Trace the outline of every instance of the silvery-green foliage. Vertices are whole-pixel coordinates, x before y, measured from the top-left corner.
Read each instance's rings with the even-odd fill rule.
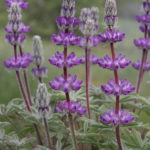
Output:
[[[19,150],[23,149],[34,150],[46,150],[47,147],[36,146],[34,149],[30,143],[36,143],[35,134],[34,130],[33,123],[37,124],[40,129],[40,131],[44,132],[43,124],[40,117],[38,112],[37,105],[32,105],[32,114],[26,111],[24,103],[22,99],[14,99],[6,105],[0,105],[0,139],[3,139],[0,144],[0,148],[11,150],[7,145],[11,146],[13,150],[17,149],[15,146],[19,147]],[[117,149],[116,145],[114,128],[113,126],[104,124],[100,122],[99,115],[107,111],[108,108],[112,108],[115,104],[115,100],[110,96],[106,96],[98,87],[90,86],[91,107],[93,114],[92,120],[88,120],[86,116],[81,117],[79,116],[74,116],[74,121],[79,124],[80,128],[77,128],[75,132],[77,139],[78,143],[85,145],[88,144],[93,144],[93,150],[115,150]],[[131,95],[121,97],[121,102],[125,108],[136,109],[138,113],[132,113],[135,117],[135,122],[124,126],[120,126],[122,134],[121,138],[123,143],[124,150],[150,150],[150,134],[149,117],[146,117],[149,119],[139,120],[140,111],[145,112],[145,116],[149,116],[150,113],[150,105],[149,98],[142,97],[136,94],[129,94]],[[52,107],[53,112],[48,120],[50,136],[56,140],[55,147],[56,149],[73,150],[72,143],[71,145],[70,131],[67,125],[67,118],[62,114],[56,113],[55,110],[56,103],[65,100],[64,92],[56,92],[50,89],[51,97],[50,103],[45,103]],[[85,98],[84,87],[77,92],[71,92],[70,96],[73,99],[78,99],[84,105],[86,105]],[[130,101],[134,99],[139,102],[135,104]],[[31,138],[26,138],[29,134]],[[43,138],[44,142],[47,139]],[[145,134],[141,135],[144,131]]]

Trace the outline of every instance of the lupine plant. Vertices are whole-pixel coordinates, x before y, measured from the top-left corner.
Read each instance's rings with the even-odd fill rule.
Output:
[[[144,72],[150,70],[150,62],[147,61],[148,57],[148,52],[150,48],[150,29],[149,25],[150,11],[150,0],[143,0],[142,5],[145,14],[136,17],[137,22],[141,24],[140,29],[144,34],[144,38],[134,40],[135,46],[142,50],[142,59],[134,63],[124,55],[116,52],[117,43],[122,42],[126,35],[118,30],[118,14],[116,0],[105,0],[103,23],[105,30],[99,34],[99,23],[100,13],[98,7],[93,6],[90,8],[82,8],[79,17],[75,17],[76,11],[76,2],[80,2],[76,0],[62,0],[60,15],[56,18],[56,22],[59,33],[51,35],[51,42],[56,45],[61,49],[56,51],[47,61],[44,57],[44,47],[42,42],[42,38],[38,35],[33,36],[33,41],[32,52],[26,53],[23,48],[23,44],[26,39],[26,33],[30,32],[30,27],[25,25],[22,20],[22,11],[28,8],[29,4],[23,0],[5,0],[8,7],[8,23],[4,29],[7,33],[5,38],[7,42],[11,47],[13,51],[13,55],[9,59],[4,61],[4,67],[10,72],[15,73],[22,98],[17,98],[12,100],[6,105],[0,103],[0,149],[5,150],[150,150],[149,118],[145,121],[140,119],[150,115],[150,99],[139,95]],[[95,67],[109,70],[113,73],[111,79],[104,85],[98,81],[99,87],[93,85],[91,70],[93,64]],[[120,73],[122,70],[131,66],[139,70],[137,82],[135,86],[126,79],[122,79]],[[98,50],[105,45],[109,47],[111,56],[107,55],[102,58],[92,54],[92,48]],[[47,83],[45,80],[46,76],[48,80],[53,72],[46,67],[45,61],[52,65],[62,74]],[[83,82],[76,72],[76,76],[72,71],[72,67],[79,67],[85,67]],[[37,89],[33,89],[31,94],[30,87],[31,84],[28,79],[28,73],[31,73],[35,82]],[[82,51],[83,56],[79,56],[74,52],[69,52],[73,45],[75,51]],[[103,70],[99,76],[103,79]],[[77,29],[81,32],[76,32]]]

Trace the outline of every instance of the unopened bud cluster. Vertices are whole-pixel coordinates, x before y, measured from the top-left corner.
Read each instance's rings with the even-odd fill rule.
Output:
[[[61,16],[64,16],[69,18],[70,17],[74,17],[75,13],[75,0],[63,0],[62,6],[61,9]]]
[[[91,8],[84,8],[81,10],[80,17],[80,21],[81,21],[80,25],[80,29],[83,34],[88,37],[91,36],[93,36],[97,34],[98,30],[99,14],[99,9],[97,7],[93,7]]]
[[[117,24],[118,17],[117,16],[117,8],[116,1],[114,0],[106,0],[105,6],[105,10],[104,14],[105,12],[104,22],[105,26],[110,27],[108,28],[112,28],[116,26]]]
[[[43,47],[41,39],[41,37],[37,35],[36,34],[33,38],[33,49],[34,61],[35,65],[39,66],[43,64],[44,60],[43,51]]]
[[[150,12],[150,0],[143,0],[143,7],[145,12],[148,13]]]
[[[6,40],[7,40],[9,44],[14,45],[21,45],[26,38],[25,33],[30,31],[30,27],[24,25],[24,22],[23,24],[22,19],[21,8],[19,4],[20,3],[14,2],[8,7],[10,7],[8,11],[9,12],[8,19],[8,23],[6,27],[5,26],[5,31],[9,33],[6,36]]]
[[[39,83],[36,93],[36,102],[38,106],[39,112],[42,116],[43,117],[48,117],[46,116],[50,113],[50,109],[51,110],[49,105],[50,99],[50,94],[49,94],[45,83]]]
[[[43,48],[42,41],[40,36],[37,35],[33,37],[33,51],[34,61],[33,61],[36,67],[37,68],[33,68],[32,70],[32,74],[33,72],[34,77],[38,78],[42,78],[47,76],[47,68],[45,67],[40,67],[43,65],[44,61]]]

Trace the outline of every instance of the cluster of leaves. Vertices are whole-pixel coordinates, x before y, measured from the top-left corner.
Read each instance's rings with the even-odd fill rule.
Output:
[[[34,105],[32,109],[32,114],[27,112],[24,103],[22,99],[13,99],[6,105],[0,105],[0,149],[11,150],[47,150],[46,143],[44,127],[43,123],[38,113],[37,109]],[[92,146],[92,150],[116,150],[117,148],[115,136],[114,127],[110,125],[106,125],[100,122],[99,115],[104,113],[108,109],[112,108],[115,103],[114,97],[104,95],[99,88],[95,87],[91,87],[90,91],[91,101],[92,116],[92,120],[87,119],[86,115],[82,117],[74,115],[73,117],[76,130],[76,136],[78,144],[80,144],[81,150],[85,150],[88,145]],[[127,108],[131,110],[136,109],[135,113],[132,114],[135,116],[135,122],[121,127],[121,133],[122,131],[121,139],[123,144],[124,150],[150,150],[150,134],[149,130],[150,128],[149,121],[148,117],[150,113],[150,99],[142,97],[135,94],[130,95],[121,97],[121,102],[124,108]],[[60,101],[65,99],[65,96],[63,92],[50,91],[51,95],[51,105],[53,112],[50,116],[48,120],[49,128],[50,135],[53,140],[56,150],[73,150],[67,118],[65,114],[59,114],[55,112],[55,105]],[[80,91],[71,93],[71,99],[77,99],[85,105],[85,98],[84,87]],[[40,131],[45,147],[37,144],[36,134],[34,128],[33,124],[36,124]],[[135,104],[130,100],[135,100],[136,102]]]

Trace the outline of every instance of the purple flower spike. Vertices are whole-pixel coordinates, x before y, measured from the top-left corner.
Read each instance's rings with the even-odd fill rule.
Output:
[[[89,48],[95,47],[99,45],[100,43],[100,39],[98,37],[94,36],[90,36],[88,39],[88,40],[87,42],[87,38],[83,37],[78,37],[76,40],[76,45],[82,48],[88,47]]]
[[[67,56],[66,61],[65,63],[64,60],[64,53],[61,53],[57,51],[54,56],[52,56],[49,60],[50,63],[58,67],[59,68],[63,68],[65,66],[69,68],[70,68],[76,65],[79,65],[81,61],[81,59],[76,56],[74,52],[73,52],[69,55]]]
[[[58,113],[65,113],[70,112],[71,113],[75,113],[79,115],[84,115],[86,112],[86,110],[79,101],[68,101],[70,102],[66,101],[62,101],[64,102],[61,102],[57,105],[56,110]]]
[[[132,64],[132,66],[137,70],[139,70],[141,66],[141,61],[138,61]],[[146,62],[144,65],[144,71],[150,71],[150,62]]]
[[[130,60],[126,60],[125,56],[121,54],[119,54],[114,62],[112,59],[112,58],[107,55],[103,58],[99,60],[99,63],[98,63],[100,67],[108,69],[113,70],[123,69],[130,65],[131,61]]]
[[[136,40],[134,40],[135,47],[136,46],[141,49],[148,49],[149,51],[150,47],[150,38],[140,38]]]
[[[6,4],[9,8],[10,7],[14,4],[12,3],[18,3],[19,7],[24,9],[29,7],[29,5],[26,1],[25,3],[24,0],[6,0]]]
[[[43,78],[47,76],[47,68],[46,67],[42,67],[40,68],[33,68],[32,70],[32,74],[35,76],[33,77],[39,78]]]
[[[18,55],[16,61],[14,56],[10,57],[10,59],[5,61],[4,62],[5,67],[9,69],[15,70],[24,69],[28,67],[33,60],[33,56],[32,56],[28,53],[24,53],[23,56]]]
[[[65,92],[66,93],[70,91],[71,90],[77,91],[78,90],[81,88],[82,80],[77,80],[77,76],[71,76],[70,74],[68,75],[67,76],[67,81],[64,77],[64,75],[62,75],[59,77],[55,78],[55,80],[51,82],[49,82],[49,85],[55,90],[61,90]]]
[[[98,64],[99,60],[101,59],[99,58],[95,55],[91,55],[90,58],[90,62],[93,64]],[[81,63],[85,63],[85,56],[82,56],[81,59]]]
[[[114,80],[110,80],[106,85],[102,85],[101,87],[102,91],[106,93],[108,95],[112,94],[116,96],[120,96],[121,94],[126,95],[134,91],[135,89],[134,85],[133,87],[132,85],[129,81],[125,80],[119,80],[119,85],[117,84],[116,83]]]
[[[65,45],[63,46],[75,45],[76,43],[77,38],[76,37],[73,33],[63,33],[63,32],[57,35],[55,34],[52,35],[52,41],[57,45]]]
[[[108,124],[116,125],[120,124],[125,125],[133,122],[134,120],[133,116],[128,112],[125,110],[121,110],[120,109],[119,114],[116,114],[115,110],[109,110],[109,111],[102,115],[100,115],[100,119],[103,123]]]
[[[18,34],[8,33],[10,34],[6,34],[6,39],[9,44],[14,45],[21,45],[24,41],[26,39],[26,35],[24,34]]]
[[[150,31],[150,26],[148,24],[147,29],[145,27],[145,25],[142,25],[138,28],[142,31],[140,32],[145,32],[145,31],[146,29],[149,33]]]
[[[61,16],[57,18],[56,21],[59,29],[63,31],[65,31],[67,29],[72,30],[76,28],[76,26],[77,28],[80,22],[80,20],[74,17],[70,18],[64,17],[65,16]]]
[[[137,16],[136,18],[137,22],[144,24],[149,24],[150,22],[150,15],[148,14],[143,14],[145,15]]]
[[[124,33],[120,33],[120,31],[116,30],[107,30],[102,33],[104,34],[100,34],[99,37],[99,38],[101,42],[106,42],[113,43],[122,41],[125,37],[125,34]]]

